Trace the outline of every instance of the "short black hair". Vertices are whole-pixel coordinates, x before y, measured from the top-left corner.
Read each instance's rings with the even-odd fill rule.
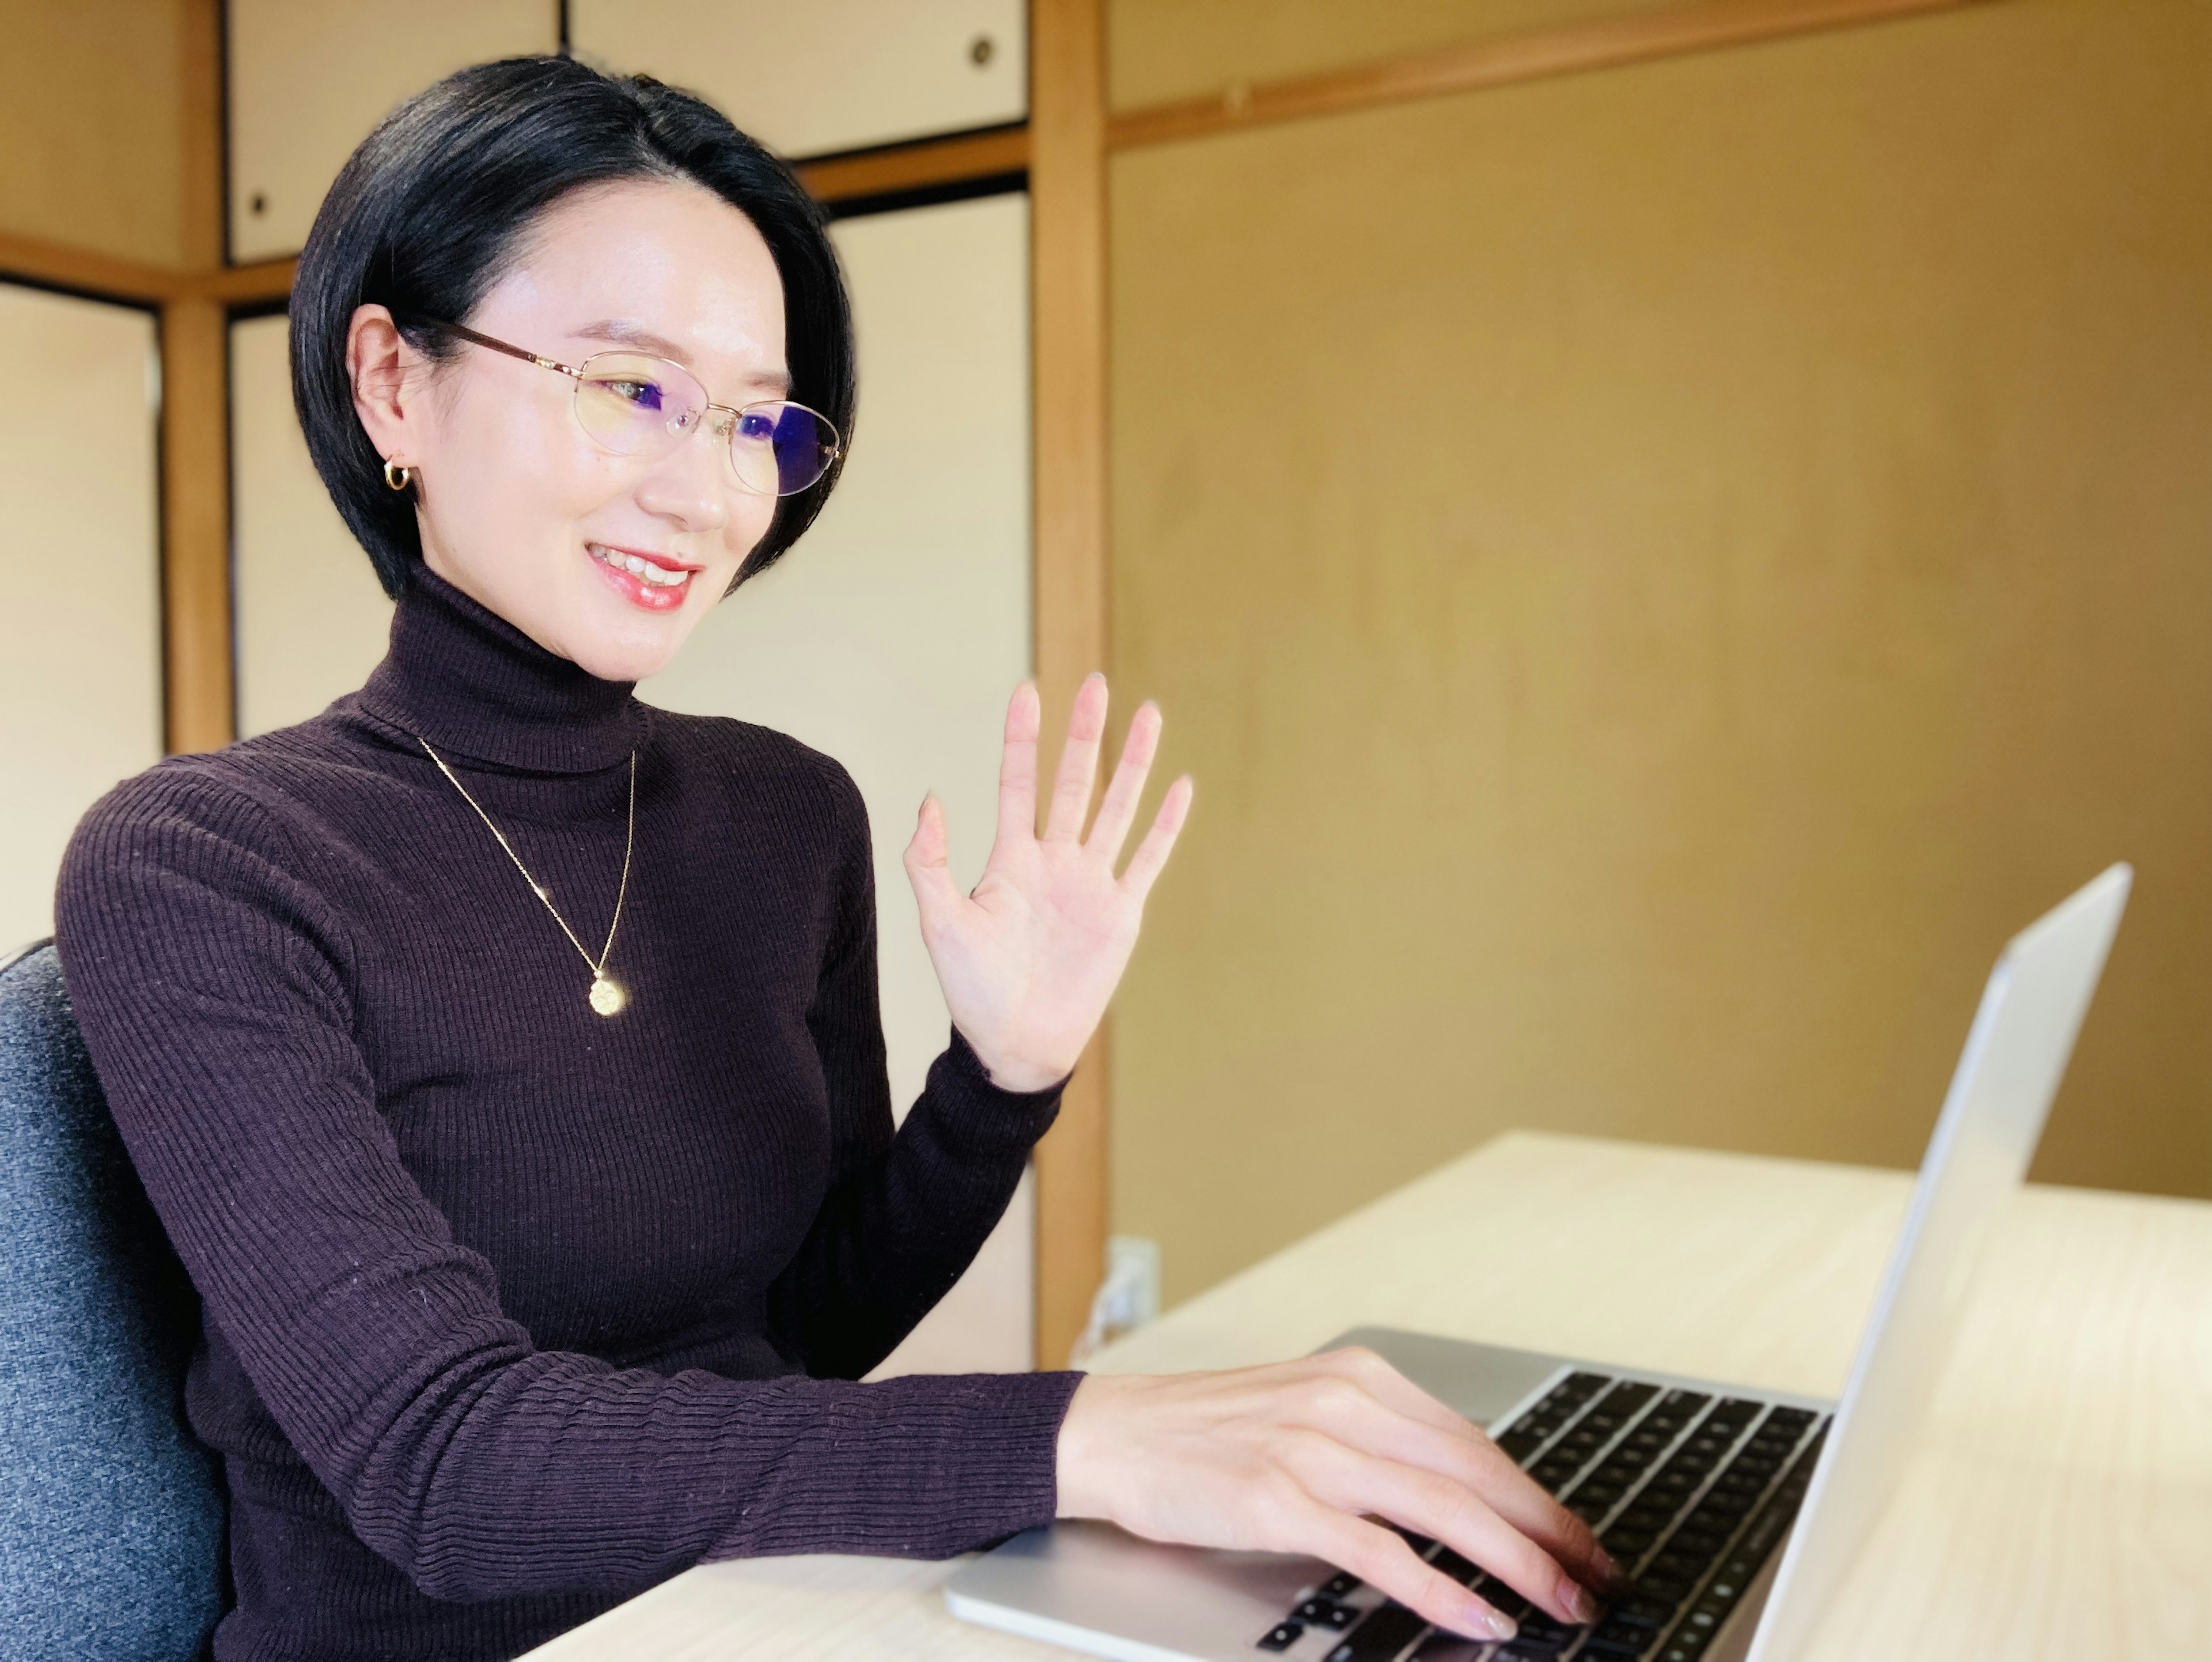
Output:
[[[409,342],[434,359],[451,356],[458,344],[421,320],[463,324],[518,253],[530,226],[550,207],[575,189],[629,179],[679,179],[698,183],[745,214],[766,241],[783,283],[791,398],[825,414],[850,443],[856,399],[850,305],[823,211],[783,163],[704,100],[645,76],[611,76],[565,57],[530,57],[478,64],[452,75],[400,105],[355,150],[323,201],[301,255],[289,305],[292,391],[312,460],[346,522],[368,552],[386,593],[397,598],[422,552],[412,493],[386,489],[380,456],[357,419],[345,356],[352,314],[363,303],[387,306]],[[809,490],[781,500],[769,530],[739,569],[738,582],[774,562],[811,524],[839,476],[840,463]]]

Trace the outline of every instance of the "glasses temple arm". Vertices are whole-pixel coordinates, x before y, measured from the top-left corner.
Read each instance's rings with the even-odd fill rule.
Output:
[[[460,338],[474,344],[546,369],[554,370],[580,380],[581,372],[571,366],[534,354],[522,348],[478,332],[464,326],[429,318],[412,318],[412,321]]]

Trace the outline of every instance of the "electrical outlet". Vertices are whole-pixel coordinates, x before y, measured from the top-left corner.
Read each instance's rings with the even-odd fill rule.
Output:
[[[1071,1355],[1071,1366],[1081,1366],[1101,1347],[1157,1318],[1160,1306],[1160,1247],[1155,1239],[1115,1235],[1108,1240],[1107,1275],[1096,1293],[1086,1327]]]

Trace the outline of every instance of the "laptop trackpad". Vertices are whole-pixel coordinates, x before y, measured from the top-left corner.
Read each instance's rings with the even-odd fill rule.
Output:
[[[1324,1350],[1359,1344],[1376,1352],[1414,1383],[1479,1426],[1492,1428],[1565,1364],[1565,1358],[1382,1327],[1361,1327],[1350,1330],[1320,1348]]]

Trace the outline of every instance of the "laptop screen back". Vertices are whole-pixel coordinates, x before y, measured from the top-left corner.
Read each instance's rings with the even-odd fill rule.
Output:
[[[1869,1530],[1890,1496],[1935,1390],[1977,1258],[2007,1199],[2023,1180],[2112,941],[2132,881],[2130,868],[2117,864],[2012,940],[1993,969],[1948,1093],[1825,1452],[1778,1574],[1751,1652],[1751,1662],[1788,1662],[1797,1656],[1843,1581]]]

